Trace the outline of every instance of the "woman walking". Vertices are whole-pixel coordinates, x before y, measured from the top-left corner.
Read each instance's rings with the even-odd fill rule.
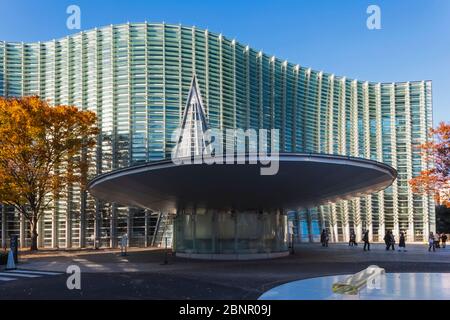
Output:
[[[402,232],[400,233],[399,244],[399,250],[397,251],[401,251],[406,252],[406,248],[405,250],[406,245],[406,241],[404,232]]]

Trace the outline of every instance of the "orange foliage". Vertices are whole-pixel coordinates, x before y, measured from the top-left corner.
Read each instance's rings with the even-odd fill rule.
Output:
[[[430,140],[420,146],[421,152],[425,160],[431,163],[431,168],[421,171],[420,175],[411,179],[409,182],[412,188],[413,192],[430,194],[434,196],[437,203],[450,207],[450,125],[443,122],[441,122],[437,128],[430,130]]]
[[[89,158],[89,150],[95,147],[98,130],[96,126],[96,116],[93,112],[80,110],[73,106],[51,106],[45,101],[36,96],[19,98],[0,98],[0,202],[4,204],[13,205],[30,223],[32,239],[32,249],[37,249],[33,244],[37,238],[36,226],[44,210],[50,206],[53,199],[60,197],[62,193],[67,191],[69,185],[78,184],[84,189],[87,182],[87,170]]]

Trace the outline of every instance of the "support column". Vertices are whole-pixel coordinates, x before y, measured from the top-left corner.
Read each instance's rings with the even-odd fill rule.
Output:
[[[197,223],[196,209],[194,209],[192,216],[192,230],[193,248],[193,252],[196,253],[197,253],[196,244],[196,221]]]
[[[1,217],[2,225],[1,230],[2,242],[1,244],[2,248],[6,248],[7,244],[7,213],[6,206],[4,205],[2,205]]]
[[[366,198],[366,230],[370,231],[369,232],[369,241],[372,242],[373,240],[373,227],[372,204],[372,195],[368,195]]]
[[[81,194],[80,215],[79,236],[79,247],[81,248],[85,248],[86,246],[86,193],[85,191]]]
[[[130,209],[128,210],[127,223],[127,228],[128,244],[128,248],[130,245],[130,243],[132,239],[133,233],[133,213],[134,213],[132,209]],[[121,236],[123,235],[118,235]]]
[[[98,240],[99,245],[100,237],[100,204],[98,200],[96,200],[95,210],[94,229],[94,245],[93,243],[94,248],[96,248],[96,244]]]
[[[25,218],[22,213],[21,215],[20,213],[19,235],[20,247],[23,248],[25,247],[26,232],[25,223]]]
[[[57,208],[54,208],[52,212],[52,223],[51,242],[51,246],[52,248],[56,248],[58,247],[57,238],[57,216]]]
[[[116,242],[117,232],[116,228],[117,224],[117,215],[116,204],[112,204],[111,207],[110,226],[110,246],[111,248],[115,248],[116,246]]]
[[[44,222],[43,222],[45,218],[45,214],[44,213],[38,221],[37,229],[38,235],[38,240],[37,238],[38,246],[39,247],[44,247]]]
[[[311,215],[311,211],[308,207],[306,210],[307,227],[308,233],[308,239],[311,244],[313,241],[312,228],[311,223],[312,225]]]
[[[144,223],[144,246],[147,247],[149,246],[149,235],[148,231],[149,227],[149,214],[148,210],[145,210]]]
[[[342,200],[342,204],[341,208],[342,212],[342,216],[343,238],[344,242],[349,242],[350,236],[349,214],[348,205],[348,200]]]
[[[385,235],[385,226],[384,207],[384,191],[380,191],[378,194],[379,217],[379,222],[378,237],[378,241],[382,243]]]
[[[360,198],[358,198],[353,200],[354,210],[355,213],[354,218],[354,226],[356,238],[357,241],[361,241],[362,237],[362,230],[361,211],[361,207]]]
[[[72,246],[72,217],[71,202],[68,203],[68,208],[66,214],[66,219],[65,223],[66,227],[65,234],[65,247],[67,248],[71,248]]]
[[[334,203],[331,204],[332,216],[332,229],[331,238],[332,242],[338,242],[339,238],[338,237],[338,232],[337,219],[336,204]]]

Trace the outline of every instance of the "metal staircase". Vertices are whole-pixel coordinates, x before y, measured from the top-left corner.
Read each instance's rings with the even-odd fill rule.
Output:
[[[167,237],[167,247],[172,248],[173,229],[173,225],[171,216],[167,213],[157,213],[157,217],[158,216],[154,231],[151,245],[155,247],[159,247],[164,248],[166,239]]]

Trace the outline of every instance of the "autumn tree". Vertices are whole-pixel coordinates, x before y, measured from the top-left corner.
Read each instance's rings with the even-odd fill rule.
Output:
[[[429,134],[430,136],[430,140],[420,146],[421,152],[425,160],[430,162],[432,164],[431,168],[421,171],[420,175],[411,179],[409,182],[414,192],[431,195],[435,197],[437,203],[444,206],[450,207],[450,123],[441,122],[436,129],[431,129]]]
[[[51,207],[54,200],[59,198],[64,193],[69,185],[80,184],[82,191],[87,185],[87,172],[90,152],[95,146],[98,130],[96,126],[96,116],[93,112],[81,110],[73,106],[67,106],[61,105],[51,106],[45,101],[36,96],[19,98],[0,98],[0,203],[13,206],[29,222],[31,241],[31,250],[37,250],[37,225],[45,210]]]

